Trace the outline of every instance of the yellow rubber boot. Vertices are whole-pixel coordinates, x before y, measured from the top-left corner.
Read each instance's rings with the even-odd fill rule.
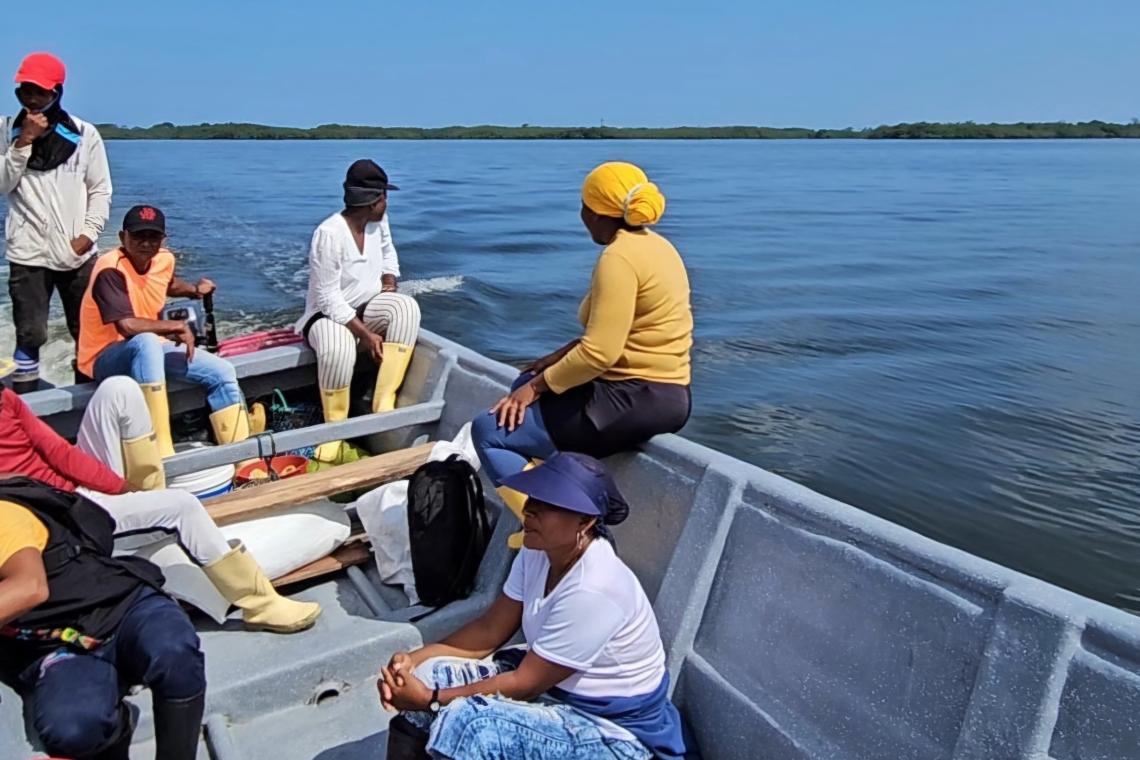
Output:
[[[500,486],[495,490],[503,502],[518,519],[522,522],[522,512],[528,497],[524,494],[509,488]],[[507,542],[510,549],[518,549],[522,547],[523,543],[523,532],[521,530],[510,535]]]
[[[260,567],[241,543],[233,549],[202,569],[225,599],[243,610],[243,619],[247,627],[253,630],[263,630],[278,633],[294,633],[310,628],[321,614],[320,604],[294,601],[278,594]]]
[[[253,435],[263,433],[267,428],[267,415],[264,403],[256,402],[250,408],[248,413],[250,424],[250,430]]]
[[[209,418],[218,445],[224,445],[244,441],[250,437],[250,419],[244,405],[239,403],[213,412]],[[237,463],[236,468],[240,468],[252,462],[259,462],[262,466],[254,470],[250,475],[255,479],[268,478],[268,473],[262,460],[255,457]]]
[[[171,431],[169,405],[165,383],[147,384],[140,384],[146,405],[150,414],[153,429],[160,457],[165,458],[174,455]]]
[[[345,420],[349,417],[350,397],[350,387],[330,390],[321,388],[321,400],[325,422],[333,422]],[[345,446],[344,441],[330,441],[317,447],[314,453],[314,459],[322,465],[335,465],[341,463]]]
[[[145,491],[164,489],[166,484],[162,459],[159,452],[156,436],[152,433],[122,442],[122,455],[124,467],[124,478],[136,488]]]
[[[249,438],[250,432],[250,425],[248,413],[242,404],[235,404],[213,412],[209,417],[212,428],[219,445],[223,445],[243,441]]]
[[[500,486],[496,490],[502,501],[518,519],[521,523],[523,519],[523,512],[528,496],[508,487]],[[522,549],[524,534],[521,530],[510,535],[507,542],[510,549]],[[523,471],[532,469],[542,462],[539,460],[531,460],[524,466]]]
[[[397,392],[402,384],[413,354],[414,347],[397,343],[385,342],[383,350],[383,360],[379,368],[373,395],[372,408],[373,413],[395,410]]]

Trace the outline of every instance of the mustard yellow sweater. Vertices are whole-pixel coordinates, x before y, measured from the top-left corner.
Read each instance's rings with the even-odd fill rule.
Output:
[[[564,357],[545,371],[544,378],[553,392],[559,393],[597,378],[608,380],[638,379],[686,385],[690,383],[690,353],[693,325],[688,277],[681,256],[666,239],[649,230],[634,232],[622,230],[602,252],[595,266],[590,289],[579,309],[579,319],[586,329],[581,341]]]

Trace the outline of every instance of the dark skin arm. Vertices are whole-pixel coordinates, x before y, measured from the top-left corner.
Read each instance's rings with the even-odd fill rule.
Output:
[[[397,292],[398,288],[396,276],[390,273],[382,274],[381,280],[382,286],[382,292]]]
[[[526,409],[537,400],[541,394],[550,390],[543,374],[537,374],[533,379],[513,391],[494,405],[489,413],[498,417],[497,423],[500,427],[505,426],[508,431],[512,431],[524,422]]]
[[[383,359],[383,337],[369,330],[359,317],[354,318],[344,325],[357,339],[359,343],[367,349],[369,355],[377,366],[381,366]]]
[[[94,245],[94,241],[85,235],[81,234],[70,242],[74,253],[78,256],[81,256],[87,253]]]
[[[168,286],[167,295],[171,297],[178,297],[196,299],[200,299],[216,290],[216,285],[210,280],[205,278],[199,279],[197,283],[193,284],[174,276]]]
[[[31,546],[14,553],[0,568],[0,625],[5,625],[24,614],[47,601],[49,592],[41,551]]]
[[[432,657],[447,656],[480,659],[487,656],[501,647],[519,630],[522,618],[522,604],[501,593],[490,608],[478,618],[468,623],[438,643],[427,645],[409,654],[397,652],[392,659],[394,663],[401,653],[409,657],[411,666],[415,667]]]
[[[178,320],[156,320],[133,317],[128,317],[116,321],[115,325],[120,335],[128,339],[143,333],[153,333],[170,339],[186,347],[187,361],[193,360],[195,339],[191,330],[185,322]]]
[[[480,659],[489,655],[510,640],[521,624],[522,604],[501,594],[488,611],[439,643],[426,646],[411,653],[397,652],[382,672],[378,686],[383,707],[388,710],[427,710],[432,691],[412,673],[418,665],[433,657],[446,656]],[[499,675],[478,683],[441,691],[439,697],[442,706],[458,698],[478,694],[501,694],[510,698],[525,700],[534,698],[572,675],[574,670],[547,661],[529,652],[517,670]]]
[[[559,361],[575,347],[580,343],[581,338],[576,338],[553,352],[530,363],[521,370],[523,373],[532,372],[536,374],[541,374],[546,369]]]
[[[581,339],[574,339],[550,354],[534,361],[522,369],[523,373],[531,372],[536,375],[532,380],[504,397],[491,408],[490,413],[498,417],[497,424],[511,431],[523,423],[527,407],[534,403],[544,393],[550,390],[543,374],[546,369],[559,361],[579,343]]]
[[[575,670],[548,661],[528,651],[518,669],[504,673],[464,686],[440,690],[438,698],[442,707],[457,699],[478,694],[499,695],[512,699],[523,701],[532,700],[571,676]],[[382,704],[387,711],[427,710],[431,702],[432,690],[409,671],[389,667],[382,670],[381,695]]]
[[[14,146],[18,148],[25,148],[30,146],[48,131],[49,127],[49,123],[46,116],[29,108],[29,113],[26,115],[21,128],[21,133],[14,142]]]

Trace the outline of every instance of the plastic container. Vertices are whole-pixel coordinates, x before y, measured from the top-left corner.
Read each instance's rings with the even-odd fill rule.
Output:
[[[273,457],[269,463],[278,479],[283,479],[306,473],[309,461],[306,457],[297,455],[286,454]],[[266,464],[264,460],[259,460],[243,464],[236,473],[236,485],[239,487],[255,480],[269,482],[266,472]],[[250,477],[258,469],[265,476],[258,478]]]
[[[233,482],[235,469],[233,465],[227,464],[167,479],[167,487],[189,491],[202,500],[222,495],[233,490]],[[176,444],[176,452],[206,447],[203,443]]]

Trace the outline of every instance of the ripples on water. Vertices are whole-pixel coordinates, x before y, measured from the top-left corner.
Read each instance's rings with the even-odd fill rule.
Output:
[[[840,142],[452,143],[111,143],[116,220],[132,203],[146,201],[165,207],[185,272],[208,272],[219,284],[225,331],[279,324],[294,318],[303,301],[307,242],[314,225],[335,208],[344,166],[362,155],[377,158],[404,189],[391,196],[392,221],[406,280],[416,280],[428,327],[499,359],[523,361],[575,335],[574,312],[596,253],[578,222],[577,189],[584,173],[597,161],[620,157],[642,163],[670,198],[662,231],[676,243],[691,268],[697,324],[694,415],[686,435],[953,545],[1120,606],[1140,612],[1140,347],[1140,142],[860,143]],[[62,367],[67,348],[57,339],[48,357]],[[10,328],[5,324],[0,343],[10,349]]]

